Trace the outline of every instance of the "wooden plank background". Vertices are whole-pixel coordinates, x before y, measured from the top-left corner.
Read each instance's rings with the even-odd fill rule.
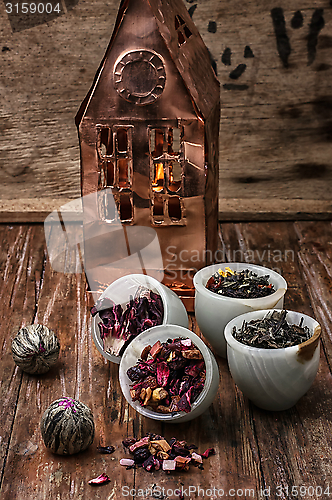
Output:
[[[253,222],[235,224],[225,223],[220,226],[220,238],[229,260],[242,251],[251,262],[279,270],[288,282],[289,288],[285,297],[285,307],[315,316],[322,326],[322,344],[319,372],[311,388],[292,409],[280,412],[271,412],[259,409],[246,398],[233,382],[225,359],[219,358],[220,384],[218,394],[210,408],[201,416],[188,423],[173,425],[161,424],[139,416],[123,399],[118,380],[118,366],[104,360],[95,347],[92,341],[84,275],[54,272],[46,256],[46,243],[42,225],[0,225],[0,401],[0,495],[2,500],[60,500],[121,499],[121,486],[143,489],[156,485],[174,490],[179,487],[198,486],[202,488],[253,489],[255,494],[239,494],[236,498],[254,498],[259,500],[279,498],[286,500],[293,498],[286,490],[305,488],[310,494],[301,494],[301,498],[320,500],[331,496],[332,472],[331,376],[332,350],[331,286],[332,226],[330,222]],[[204,462],[204,472],[194,468],[187,472],[178,472],[169,476],[160,471],[149,475],[145,470],[127,470],[117,462],[126,455],[120,443],[128,435],[142,436],[147,432],[161,433],[169,439],[174,436],[196,443],[201,451],[213,446],[217,453]],[[42,414],[52,401],[62,396],[75,397],[89,405],[94,414],[96,433],[94,442],[88,450],[77,455],[64,457],[53,455],[45,449],[39,427]],[[22,325],[40,321],[57,332],[61,345],[60,360],[47,374],[35,376],[22,373],[14,364],[10,350],[11,339]],[[111,477],[111,483],[100,488],[91,488],[86,482],[104,471]],[[114,455],[99,455],[96,448],[99,444],[116,446]],[[200,335],[195,320],[191,315],[190,328]],[[263,495],[262,490],[271,487],[271,493]],[[320,486],[325,492],[329,484],[330,494],[320,492]]]
[[[266,1],[184,0],[214,60],[221,85],[222,112],[220,126],[220,216],[222,220],[261,218],[329,218],[332,213],[331,189],[332,79],[331,49],[332,5],[328,0]],[[106,4],[101,0],[59,0],[61,14],[44,18],[35,14],[24,21],[24,17],[6,13],[8,1],[4,0],[0,5],[0,172],[0,221],[41,220],[50,212],[67,202],[80,196],[79,157],[78,140],[74,117],[92,82],[111,35],[120,0],[110,0]],[[275,30],[272,13],[279,21]]]

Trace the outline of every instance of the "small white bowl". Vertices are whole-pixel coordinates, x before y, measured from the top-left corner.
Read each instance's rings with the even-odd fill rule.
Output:
[[[213,401],[218,390],[219,382],[219,372],[217,363],[212,353],[202,340],[198,336],[188,329],[180,326],[168,324],[153,327],[143,332],[134,339],[125,350],[120,363],[119,372],[120,385],[123,393],[129,404],[138,412],[144,416],[159,421],[171,423],[177,423],[191,420],[202,414],[210,405]],[[171,338],[173,339],[178,337],[189,338],[201,352],[205,363],[206,371],[206,378],[204,388],[197,398],[192,404],[192,408],[189,413],[183,412],[179,412],[174,415],[158,413],[140,405],[138,401],[133,401],[130,394],[130,388],[134,383],[127,377],[127,371],[130,367],[134,366],[139,358],[144,347],[148,345],[152,345],[159,340],[161,343]]]
[[[129,302],[130,296],[134,296],[139,286],[143,286],[160,295],[163,303],[164,310],[163,325],[170,323],[188,328],[188,316],[184,305],[179,297],[171,290],[151,276],[140,274],[131,274],[122,277],[115,281],[101,294],[100,298],[109,298],[116,304],[121,304],[124,309]],[[104,350],[99,328],[98,324],[101,320],[98,313],[92,319],[91,323],[93,339],[98,350],[106,359],[115,363],[119,364],[121,357],[109,353]]]
[[[313,334],[309,340],[298,345],[284,348],[268,349],[252,347],[241,343],[234,338],[232,334],[233,327],[240,329],[244,321],[248,322],[254,319],[260,319],[273,312],[272,310],[261,310],[239,316],[228,323],[225,328],[225,336],[227,343],[227,356],[230,372],[235,382],[243,393],[258,407],[268,410],[285,410],[291,408],[308,390],[312,384],[318,370],[320,354],[320,340],[321,327],[316,320],[299,312],[287,311],[286,321],[290,324],[299,324],[303,317],[303,326],[307,326]]]
[[[246,263],[225,263],[208,266],[203,268],[195,274],[193,281],[195,288],[195,314],[198,325],[203,335],[218,354],[223,357],[226,357],[226,342],[224,336],[224,329],[227,323],[236,316],[255,310],[268,309],[273,308],[282,309],[283,305],[284,295],[287,289],[287,284],[284,278],[273,270],[264,267]],[[206,284],[210,277],[220,269],[225,270],[226,267],[230,267],[234,271],[239,272],[243,270],[248,269],[259,276],[268,275],[270,283],[272,283],[276,291],[272,294],[263,298],[249,299],[232,298],[220,295],[207,289]]]

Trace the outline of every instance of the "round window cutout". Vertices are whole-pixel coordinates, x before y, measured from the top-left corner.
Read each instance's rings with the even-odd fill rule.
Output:
[[[161,59],[156,53],[149,51],[130,51],[116,63],[114,71],[114,85],[116,90],[121,97],[128,101],[139,105],[143,105],[153,103],[162,93],[164,89],[166,81],[166,74],[164,65]]]

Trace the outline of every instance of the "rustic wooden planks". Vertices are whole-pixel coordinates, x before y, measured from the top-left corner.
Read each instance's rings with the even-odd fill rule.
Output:
[[[304,0],[295,3],[258,1],[231,2],[212,0],[184,0],[213,58],[221,85],[220,160],[220,215],[222,220],[248,220],[248,216],[261,219],[294,218],[297,213],[306,220],[308,212],[317,219],[331,217],[331,198],[328,186],[332,176],[330,147],[331,131],[331,65],[330,60],[332,11],[329,2]],[[49,212],[69,200],[80,196],[79,151],[74,117],[91,84],[109,41],[120,1],[112,0],[106,6],[101,0],[88,3],[81,0],[61,2],[61,15],[53,16],[47,24],[34,22],[34,18],[21,30],[16,19],[7,17],[5,3],[0,4],[0,49],[2,84],[0,90],[2,105],[0,116],[0,155],[2,179],[0,189],[0,221],[5,222],[41,221]],[[278,45],[271,12],[277,8],[280,22],[285,27],[283,35],[289,46],[285,53]]]
[[[289,284],[284,306],[315,316],[324,328],[319,373],[312,387],[296,406],[286,412],[270,412],[259,409],[246,399],[233,383],[225,360],[218,358],[220,374],[220,389],[212,406],[200,417],[186,424],[164,425],[142,418],[122,398],[117,376],[118,366],[105,361],[95,348],[91,338],[88,301],[84,276],[78,273],[61,273],[53,270],[46,255],[46,244],[42,225],[0,226],[0,328],[1,350],[0,393],[2,404],[0,408],[1,438],[0,448],[1,498],[36,500],[60,499],[120,498],[130,489],[145,491],[155,485],[156,491],[182,489],[193,497],[198,497],[197,488],[206,491],[214,487],[225,492],[238,490],[238,497],[257,498],[292,498],[291,491],[311,492],[304,498],[321,498],[319,487],[326,488],[331,480],[332,469],[331,414],[331,328],[330,305],[332,228],[329,222],[273,222],[222,224],[220,230],[222,249],[219,259],[230,262],[240,260],[275,268],[281,272]],[[169,438],[175,436],[197,444],[200,451],[213,446],[217,453],[204,462],[204,471],[193,468],[188,472],[169,475],[161,472],[150,474],[142,470],[125,470],[117,461],[126,455],[121,445],[123,437],[134,435],[138,438],[147,432],[157,432]],[[94,413],[96,428],[95,442],[86,452],[70,457],[59,457],[46,451],[40,435],[39,425],[42,413],[52,401],[64,395],[77,398],[89,405]],[[45,323],[59,334],[61,346],[60,360],[50,372],[42,376],[30,376],[15,368],[10,352],[10,338],[22,325],[33,321]],[[104,471],[112,478],[111,484],[93,490],[86,482]],[[116,446],[116,451],[110,456],[97,454],[97,444]],[[62,254],[69,264],[73,261],[73,249]],[[190,328],[200,335],[195,319],[191,315]],[[52,239],[52,230],[46,237]],[[54,245],[58,239],[53,235]]]

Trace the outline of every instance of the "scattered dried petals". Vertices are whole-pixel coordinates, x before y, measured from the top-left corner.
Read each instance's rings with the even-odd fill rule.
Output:
[[[149,437],[147,436],[145,437],[144,437],[140,440],[131,445],[129,448],[130,451],[133,452],[137,449],[143,447],[147,447],[150,441]]]
[[[110,478],[104,473],[102,473],[102,474],[95,478],[90,480],[88,483],[89,484],[93,486],[97,486],[101,485],[106,484],[109,482],[110,482]]]
[[[115,447],[113,446],[98,446],[97,449],[98,452],[102,454],[111,454],[115,451]]]
[[[125,466],[133,466],[135,463],[133,459],[129,459],[123,458],[124,459],[120,459],[120,465]]]
[[[177,456],[176,458],[175,456],[176,467],[184,470],[188,470],[189,468],[189,464],[191,460],[191,457],[189,457]]]
[[[199,454],[195,452],[192,452],[191,456],[192,460],[196,461],[194,462],[202,463],[203,461],[202,456]]]
[[[162,469],[166,471],[175,470],[176,466],[176,461],[174,460],[164,460],[163,462]]]
[[[211,455],[215,455],[215,451],[214,448],[208,448],[205,452],[200,455],[204,458],[208,458]]]

